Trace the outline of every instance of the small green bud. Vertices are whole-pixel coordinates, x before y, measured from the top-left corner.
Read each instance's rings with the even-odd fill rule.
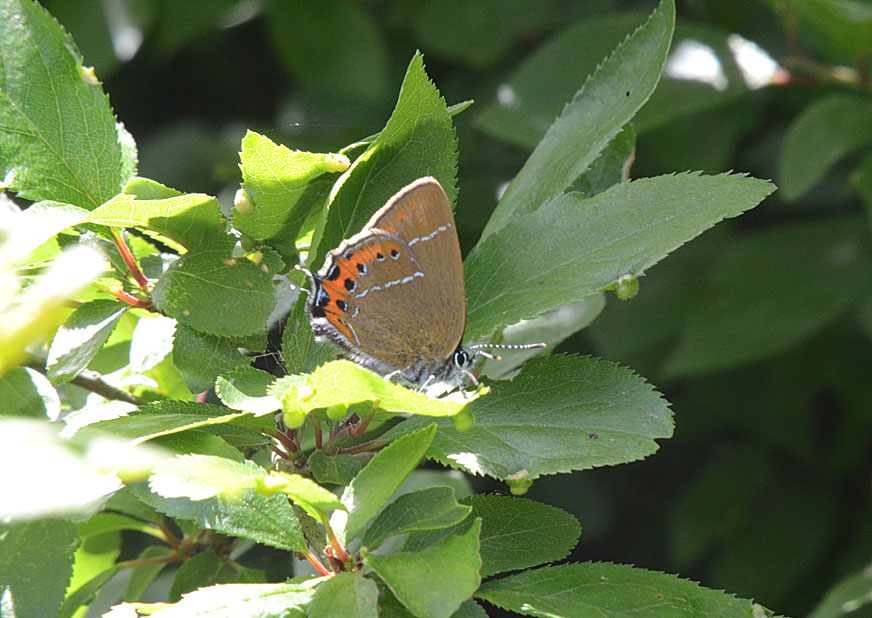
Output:
[[[244,252],[249,253],[253,251],[258,245],[258,241],[254,237],[247,234],[243,234],[240,239],[240,245]]]
[[[347,406],[340,404],[335,404],[330,406],[326,409],[326,413],[327,417],[333,420],[338,420],[342,419],[346,415],[348,410]]]
[[[251,201],[249,196],[245,189],[240,188],[236,193],[234,197],[234,206],[237,212],[244,215],[248,215],[253,213],[255,209],[254,205]]]
[[[511,493],[518,496],[526,494],[529,489],[532,485],[533,479],[530,478],[529,473],[525,468],[505,478],[506,481],[509,486]]]
[[[632,298],[639,292],[639,281],[635,276],[627,274],[619,278],[615,283],[613,288],[617,296],[621,300],[627,300]]]
[[[286,487],[289,483],[288,479],[284,476],[275,472],[268,476],[260,479],[256,490],[259,495],[270,496]]]
[[[286,426],[290,429],[297,429],[304,424],[306,416],[305,412],[298,409],[284,409],[284,421]]]
[[[350,161],[347,156],[340,154],[328,154],[324,156],[323,164],[327,172],[345,172],[350,166]]]

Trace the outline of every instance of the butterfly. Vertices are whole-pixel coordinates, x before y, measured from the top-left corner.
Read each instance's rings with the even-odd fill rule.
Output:
[[[462,386],[466,378],[478,383],[471,370],[478,356],[497,358],[481,349],[494,347],[518,349],[541,347],[545,344],[507,345],[484,344],[464,346],[462,342],[466,325],[466,299],[462,260],[456,227],[449,200],[440,183],[433,177],[422,177],[405,186],[374,214],[361,231],[328,252],[324,265],[314,274],[304,270],[312,283],[305,307],[315,336],[328,339],[343,349],[353,361],[387,378],[434,395]]]

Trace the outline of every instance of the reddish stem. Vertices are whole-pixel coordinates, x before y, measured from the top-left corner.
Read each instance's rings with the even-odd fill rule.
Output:
[[[377,440],[368,442],[344,449],[337,449],[337,454],[358,454],[384,446],[384,443]]]
[[[366,418],[362,420],[358,423],[349,427],[348,430],[349,435],[353,437],[358,437],[364,433],[368,427],[369,424],[372,420],[374,418],[375,410],[372,410],[367,416]]]
[[[182,557],[175,553],[164,556],[158,556],[149,558],[135,559],[119,562],[115,566],[120,569],[138,568],[163,564],[167,564],[180,561]]]
[[[137,282],[140,287],[145,291],[149,291],[149,281],[144,275],[139,268],[135,258],[132,252],[123,238],[120,231],[116,228],[112,228],[112,232],[115,239],[115,244],[124,262],[131,274]]]
[[[164,539],[167,543],[173,550],[177,550],[181,544],[181,540],[172,533],[162,520],[155,523],[161,531],[164,537]]]
[[[322,522],[325,528],[326,533],[335,556],[344,564],[349,564],[350,560],[348,555],[341,543],[337,539],[326,517],[322,517]]]
[[[287,453],[286,453],[282,450],[274,446],[270,448],[275,454],[281,458],[286,460],[290,458],[289,457]]]
[[[153,307],[151,301],[141,299],[122,290],[105,290],[110,294],[114,296],[118,299],[135,307],[151,310]]]
[[[288,453],[295,453],[299,452],[299,448],[294,441],[285,434],[281,432],[277,431],[270,431],[265,434],[277,440],[284,446]]]
[[[325,576],[332,574],[320,561],[314,554],[307,550],[308,551],[303,552],[305,556],[313,566],[317,570],[320,575]]]

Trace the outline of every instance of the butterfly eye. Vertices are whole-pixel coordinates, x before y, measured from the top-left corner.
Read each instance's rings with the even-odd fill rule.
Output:
[[[464,368],[469,365],[472,359],[469,353],[464,349],[459,347],[454,353],[453,358],[454,363],[457,368]]]

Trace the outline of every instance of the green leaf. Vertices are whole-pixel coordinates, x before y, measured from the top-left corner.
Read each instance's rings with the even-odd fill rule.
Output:
[[[598,66],[601,61],[612,53],[616,45],[637,27],[644,16],[637,13],[594,15],[579,21],[552,37],[525,58],[518,68],[497,90],[497,100],[488,104],[473,119],[475,126],[493,136],[531,150],[537,146],[554,120]]]
[[[98,299],[86,303],[78,307],[58,330],[49,349],[47,363],[48,375],[55,384],[62,384],[76,377],[90,362],[101,349],[111,334],[120,318],[130,306],[114,300]]]
[[[587,200],[577,193],[563,194],[543,204],[538,210],[516,218],[475,247],[465,261],[468,304],[467,338],[475,338],[522,319],[531,317],[603,290],[625,275],[637,277],[672,251],[724,218],[735,216],[755,206],[775,188],[768,182],[738,175],[703,176],[698,174],[681,174],[649,178],[619,184]]]
[[[334,0],[324,0],[317,3],[294,1],[271,4],[267,13],[273,45],[280,59],[291,74],[299,77],[308,88],[320,90],[342,100],[379,100],[384,94],[387,78],[388,54],[381,30],[372,15],[363,7]]]
[[[826,36],[830,45],[847,52],[853,58],[860,58],[869,53],[872,39],[872,11],[866,2],[854,0],[797,0],[794,7],[800,17]]]
[[[76,436],[71,440],[62,439],[58,434],[59,425],[17,417],[8,418],[0,417],[0,469],[16,470],[16,474],[0,475],[0,493],[4,498],[0,503],[0,520],[11,521],[58,515],[73,517],[90,516],[115,491],[121,488],[121,479],[128,482],[143,478],[159,463],[165,459],[166,453],[154,447],[142,445],[135,446],[109,435]]]
[[[86,544],[89,539],[101,536],[106,534],[124,530],[129,530],[141,532],[148,534],[154,534],[155,530],[154,527],[135,518],[121,514],[106,512],[100,512],[78,526],[79,534],[81,538]]]
[[[130,342],[130,372],[136,374],[143,374],[156,366],[173,350],[173,340],[176,324],[174,320],[160,316],[150,316],[138,320]]]
[[[55,615],[54,613],[55,618],[71,618],[81,607],[89,605],[103,588],[119,571],[119,567],[116,565],[105,570],[68,594]]]
[[[203,551],[185,561],[176,573],[167,596],[170,602],[176,602],[180,600],[182,595],[197,589],[217,584],[235,583],[233,570],[225,564],[213,553],[209,551]]]
[[[248,366],[242,366],[218,378],[216,385],[216,395],[231,409],[244,411],[259,415],[267,414],[281,408],[282,404],[276,397],[267,394],[268,388],[275,380],[275,376],[267,372]]]
[[[475,495],[461,501],[473,508],[466,520],[454,527],[427,533],[410,535],[404,546],[404,551],[419,551],[447,535],[466,531],[477,518],[481,519],[480,551],[482,562],[481,576],[485,577],[499,573],[527,568],[545,563],[561,560],[567,557],[579,538],[581,529],[574,516],[558,508],[521,498],[496,495]]]
[[[242,258],[229,258],[224,248],[218,247],[191,252],[179,258],[160,279],[153,290],[152,298],[157,308],[192,329],[213,335],[234,337],[254,334],[265,330],[267,320],[276,302],[275,292],[270,275],[249,260]]]
[[[548,350],[554,350],[564,340],[586,327],[595,320],[605,306],[605,295],[601,293],[585,297],[578,301],[570,303],[530,320],[522,320],[503,329],[500,343],[510,345],[514,344],[545,343]],[[543,353],[542,349],[534,348],[526,350],[516,350],[503,352],[501,361],[486,361],[482,374],[491,379],[510,379],[516,375],[527,360]]]
[[[11,0],[5,4],[4,19],[0,20],[0,75],[0,175],[8,186],[22,197],[36,201],[47,199],[70,203],[91,210],[118,193],[130,170],[123,158],[119,135],[108,99],[92,74],[88,75],[82,65],[82,59],[72,39],[41,5],[34,2]]]
[[[421,430],[399,438],[380,451],[353,480],[343,493],[341,501],[349,512],[337,511],[333,516],[330,522],[342,542],[348,542],[356,537],[385,504],[407,476],[416,468],[427,450],[436,432],[436,426],[431,424]]]
[[[427,454],[443,464],[500,479],[531,480],[539,476],[628,462],[643,458],[658,450],[656,440],[672,436],[672,415],[666,402],[649,384],[629,370],[612,363],[587,357],[553,355],[531,360],[521,374],[510,382],[494,382],[491,392],[470,404],[469,408],[475,417],[475,427],[459,433],[444,419],[437,419],[439,429]],[[432,419],[411,418],[391,429],[382,438],[388,440],[418,429]]]
[[[375,618],[379,616],[378,605],[378,592],[375,582],[359,573],[341,572],[323,582],[319,585],[310,605],[307,614],[307,618],[331,618],[341,616],[368,618]]]
[[[462,603],[460,607],[452,616],[452,618],[488,618],[488,616],[484,609],[473,599],[468,599]]]
[[[240,348],[250,348],[260,350],[266,348],[266,337],[264,332],[242,338],[231,338],[208,334],[189,328],[182,324],[177,324],[173,344],[172,358],[173,364],[180,374],[191,392],[198,393],[212,388],[218,375],[222,374],[241,366],[248,366],[252,359],[239,352]]]
[[[312,334],[309,320],[304,308],[305,304],[305,296],[301,294],[289,317],[282,335],[282,355],[288,374],[296,374],[310,372],[326,362],[335,358],[337,354],[337,348],[328,341],[317,341]]]
[[[345,506],[340,501],[338,497],[330,491],[321,487],[311,480],[296,474],[284,474],[277,475],[284,483],[276,482],[272,487],[277,491],[281,491],[303,508],[319,521],[324,519],[323,514],[332,510],[345,510]]]
[[[235,618],[305,618],[307,606],[310,602],[315,592],[313,585],[318,580],[300,583],[292,582],[276,584],[228,584],[211,586],[186,594],[180,602],[169,606],[157,604],[152,611],[161,610],[155,614],[161,618],[226,618],[231,615]],[[130,615],[135,606],[124,604],[114,608],[113,612],[106,614],[106,618],[111,618],[116,611],[119,618]]]
[[[872,569],[867,568],[843,579],[830,589],[808,617],[809,618],[840,618],[844,616],[850,616],[855,612],[872,603]]]
[[[75,525],[68,521],[60,519],[43,519],[30,522],[0,526],[0,592],[2,590],[4,617],[8,603],[14,602],[14,617],[19,618],[40,618],[54,615],[63,600],[73,572],[73,558],[78,539]],[[4,500],[9,497],[4,493]]]
[[[290,551],[306,551],[307,547],[299,522],[286,496],[279,494],[265,497],[249,491],[232,500],[216,497],[195,501],[185,498],[165,498],[150,492],[144,485],[136,485],[133,492],[147,504],[165,514],[178,519],[193,520],[199,528],[212,529],[225,534],[251,539],[263,544]]]
[[[359,473],[363,466],[359,459],[352,455],[342,454],[330,454],[320,450],[315,450],[307,461],[313,476],[318,483],[327,484],[348,485],[354,477]]]
[[[105,259],[95,250],[86,246],[76,246],[61,252],[41,274],[38,279],[31,281],[25,293],[20,294],[12,303],[4,302],[0,319],[0,371],[24,361],[31,356],[28,347],[50,334],[66,316],[69,299],[80,293],[81,289],[98,277],[104,271]],[[17,283],[7,267],[5,278],[12,285],[5,285],[6,294],[16,291]],[[10,256],[13,262],[27,256]]]
[[[377,401],[379,408],[395,414],[408,413],[431,417],[456,416],[466,405],[467,401],[453,401],[446,399],[431,399],[421,393],[387,381],[383,377],[346,360],[338,360],[323,365],[307,376],[289,376],[276,381],[270,392],[284,403],[286,413],[290,410],[305,414],[320,408],[328,408],[335,405],[347,405],[362,401]]]
[[[824,178],[834,165],[845,156],[865,145],[872,143],[872,103],[865,97],[842,94],[837,94],[820,99],[808,106],[793,121],[785,138],[779,162],[779,185],[786,200],[791,201],[797,200]]]
[[[344,155],[314,153],[292,150],[285,146],[276,144],[264,136],[249,130],[242,141],[240,156],[243,181],[242,185],[253,203],[246,213],[235,208],[232,221],[236,230],[260,240],[275,237],[282,231],[294,240],[304,221],[318,204],[310,198],[304,199],[311,189],[314,180],[325,173],[345,171],[350,164]],[[319,186],[315,186],[316,192],[326,198],[327,192]]]
[[[119,194],[92,212],[85,222],[115,227],[136,227],[161,234],[190,250],[200,247],[206,240],[215,240],[222,237],[224,228],[219,206],[215,198],[204,194],[186,194],[158,199],[138,199],[136,195]]]
[[[373,214],[403,187],[419,177],[429,175],[439,179],[452,204],[457,193],[455,180],[457,161],[455,132],[444,100],[425,72],[422,55],[416,54],[410,62],[400,92],[397,104],[387,124],[370,145],[338,182],[340,187],[332,199],[322,232],[312,244],[318,249],[310,256],[309,265],[314,268],[321,264],[327,251],[337,246],[342,240],[358,232]]]
[[[537,569],[482,584],[476,596],[504,609],[525,615],[570,618],[591,616],[620,617],[631,615],[640,618],[687,617],[756,618],[760,616],[750,601],[741,600],[722,592],[703,588],[696,583],[670,575],[626,566],[607,563],[577,563]]]
[[[480,74],[487,74],[518,42],[535,33],[538,38],[540,33],[554,27],[561,27],[577,18],[595,12],[597,8],[587,9],[587,3],[562,2],[556,5],[552,0],[527,0],[521,3],[507,3],[500,0],[480,0],[476,2],[456,2],[452,0],[436,0],[418,5],[409,17],[413,19],[414,38],[421,46],[442,59],[447,58],[460,63]]]
[[[793,346],[833,321],[847,309],[872,282],[872,265],[869,234],[861,217],[840,217],[802,223],[783,225],[771,231],[759,232],[737,242],[718,261],[707,283],[710,291],[685,319],[682,335],[676,347],[666,359],[664,369],[669,376],[694,374],[737,366],[771,356]]]
[[[223,430],[230,427],[226,425],[218,425],[219,431],[227,435],[226,439],[208,432],[211,426],[206,426],[202,429],[189,429],[182,432],[167,434],[153,438],[150,443],[161,447],[178,454],[189,454],[194,453],[204,455],[210,455],[238,461],[245,459],[239,449],[251,446],[261,446],[269,440],[265,438],[252,444],[247,443],[239,444],[235,435],[229,435]],[[235,447],[231,445],[229,440],[234,440]]]
[[[12,367],[0,376],[0,400],[3,404],[2,414],[6,416],[25,416],[50,420],[57,420],[61,411],[61,402],[57,392],[47,378],[42,374],[32,369],[25,367]]]
[[[115,511],[146,522],[158,522],[160,517],[156,511],[145,504],[131,492],[130,488],[125,486],[113,494],[111,498],[104,504],[104,510],[111,511]]]
[[[493,234],[517,219],[521,213],[531,213],[562,194],[590,165],[647,100],[658,83],[670,44],[675,18],[674,0],[663,0],[650,17],[607,58],[587,80],[550,128],[506,191],[483,232],[479,246]]]
[[[416,618],[383,584],[380,587],[380,596],[379,600],[380,616],[383,618]],[[452,616],[452,618],[488,618],[487,614],[481,606],[472,599],[468,599],[462,603],[457,611]]]
[[[151,491],[165,498],[174,498],[185,497],[197,501],[217,496],[233,501],[250,489],[257,489],[268,476],[267,472],[255,463],[248,461],[236,461],[220,457],[195,454],[183,454],[168,460],[149,477],[149,487]]]
[[[57,234],[67,228],[78,224],[88,216],[88,211],[72,205],[53,202],[41,202],[32,205],[25,210],[14,214],[8,219],[9,223],[4,220],[4,226],[9,225],[9,229],[4,232],[2,243],[4,254],[17,263],[23,263],[27,256]]]
[[[258,465],[246,460],[239,461],[222,457],[194,454],[184,454],[167,461],[156,469],[149,479],[149,486],[152,491],[165,498],[185,497],[197,501],[217,496],[233,501],[237,500],[249,490],[254,490],[262,496],[282,492],[316,518],[323,521],[325,512],[345,508],[333,493],[319,486],[311,480],[296,474],[277,472],[270,474]]]
[[[123,188],[122,193],[133,197],[139,200],[160,200],[183,196],[184,193],[151,179],[142,177],[131,177]]]
[[[569,191],[576,191],[590,197],[606,190],[613,185],[629,180],[630,167],[635,159],[636,131],[633,124],[624,127],[605,148],[601,151],[599,155],[590,165],[569,187]]]
[[[139,443],[162,436],[198,428],[215,427],[229,423],[250,431],[263,431],[270,427],[271,419],[263,418],[255,419],[247,412],[229,413],[227,409],[219,406],[174,400],[167,400],[147,405],[122,417],[98,421],[78,431],[83,435],[103,432]]]
[[[454,489],[450,487],[438,486],[401,495],[381,512],[363,536],[363,545],[371,550],[377,548],[390,536],[411,532],[446,528],[458,523],[470,514],[471,507],[459,505],[456,500]]]
[[[465,534],[448,536],[420,552],[404,552],[381,555],[373,554],[364,549],[360,551],[364,560],[387,585],[400,601],[416,616],[423,618],[448,618],[477,590],[481,580],[479,570],[482,562],[478,555],[480,522],[476,521]]]

